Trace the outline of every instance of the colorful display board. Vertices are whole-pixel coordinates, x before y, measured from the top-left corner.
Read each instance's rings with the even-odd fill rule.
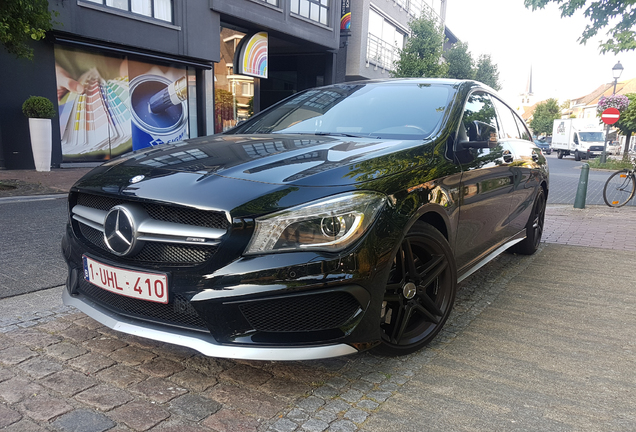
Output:
[[[243,39],[240,44],[238,52],[238,74],[261,78],[268,78],[268,34],[265,32],[259,32]]]
[[[188,137],[187,91],[183,90],[187,70],[181,68],[160,66],[131,60],[64,48],[56,46],[55,53],[60,127],[63,161],[93,161],[106,160],[126,152],[154,145],[177,141]]]

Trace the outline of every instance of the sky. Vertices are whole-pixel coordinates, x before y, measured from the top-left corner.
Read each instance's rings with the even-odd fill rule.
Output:
[[[607,30],[600,30],[597,40],[591,40],[585,45],[579,44],[578,40],[589,21],[581,12],[571,18],[561,18],[557,5],[550,4],[545,9],[534,11],[525,8],[523,0],[447,0],[446,25],[461,41],[466,42],[475,60],[480,54],[490,54],[500,73],[501,94],[511,105],[517,103],[518,95],[525,91],[531,66],[533,87],[536,102],[552,97],[557,98],[559,102],[587,95],[603,83],[613,83],[612,68],[619,60],[625,69],[618,82],[636,77],[636,51],[626,52],[615,55],[611,53],[603,55],[599,53],[598,42]]]

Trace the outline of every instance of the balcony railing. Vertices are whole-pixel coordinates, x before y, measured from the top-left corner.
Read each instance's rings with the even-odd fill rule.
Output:
[[[395,61],[399,59],[399,49],[396,47],[382,40],[369,32],[367,43],[367,57],[366,55],[367,62],[372,63],[381,68],[388,70],[393,70]]]

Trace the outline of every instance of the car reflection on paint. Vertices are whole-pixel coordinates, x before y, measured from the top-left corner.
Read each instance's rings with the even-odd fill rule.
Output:
[[[451,312],[459,282],[505,250],[532,255],[541,240],[549,182],[545,158],[535,146],[523,121],[489,88],[472,81],[417,79],[338,84],[298,93],[223,134],[149,148],[119,157],[98,167],[75,184],[69,195],[69,223],[61,246],[70,271],[63,300],[107,326],[129,333],[193,348],[209,356],[274,360],[297,360],[332,357],[372,349],[383,355],[402,355],[421,349],[439,333]]]

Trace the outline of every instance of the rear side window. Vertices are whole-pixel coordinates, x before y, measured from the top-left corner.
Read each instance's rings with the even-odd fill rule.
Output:
[[[514,118],[517,123],[518,129],[520,131],[521,135],[521,139],[525,140],[532,141],[532,139],[530,133],[527,128],[524,122],[518,116],[513,113]]]
[[[515,119],[515,116],[508,106],[496,98],[492,98],[497,109],[502,126],[499,132],[499,139],[521,139],[521,135]]]

